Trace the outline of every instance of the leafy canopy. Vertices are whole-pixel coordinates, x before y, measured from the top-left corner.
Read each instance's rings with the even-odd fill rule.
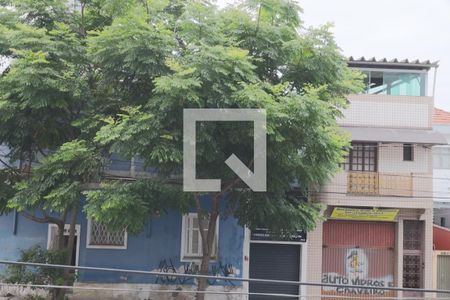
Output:
[[[86,191],[87,203],[84,209],[91,217],[117,228],[126,227],[132,232],[139,232],[149,217],[160,215],[170,209],[186,212],[200,195],[181,192],[183,108],[259,108],[267,110],[267,166],[268,192],[252,193],[223,162],[234,153],[252,170],[253,148],[253,125],[249,122],[201,122],[197,124],[197,173],[199,178],[221,178],[224,192],[209,195],[224,205],[196,207],[208,214],[218,209],[221,215],[232,215],[251,228],[263,224],[275,231],[291,231],[299,229],[312,229],[319,215],[319,209],[307,195],[308,188],[323,183],[336,171],[348,144],[348,139],[339,132],[336,120],[346,106],[346,95],[357,92],[362,88],[360,75],[349,69],[327,26],[306,28],[301,20],[301,9],[291,0],[248,0],[221,10],[207,0],[85,0],[75,7],[68,7],[64,0],[2,0],[16,10],[4,9],[0,12],[0,54],[10,56],[11,66],[0,78],[0,143],[11,148],[10,158],[40,162],[30,177],[18,180],[7,206],[21,210],[39,207],[61,213],[76,202],[88,182],[99,181],[103,164],[101,158],[114,153],[129,159],[139,158],[158,171],[155,176],[134,181],[102,180],[99,189]],[[293,193],[293,182],[300,182],[299,187]],[[11,184],[5,186],[11,194]]]
[[[172,196],[166,196],[167,203],[159,203],[161,199],[152,196],[156,184],[162,186],[156,189],[159,193],[166,188],[180,190],[176,179],[182,168],[183,108],[262,108],[267,110],[268,192],[255,193],[248,190],[223,163],[233,152],[252,169],[253,128],[251,123],[201,122],[197,124],[197,173],[199,178],[221,178],[225,192],[210,196],[224,198],[220,213],[236,216],[241,224],[253,227],[263,224],[276,231],[313,228],[319,213],[318,206],[304,201],[307,187],[324,183],[337,169],[349,140],[339,132],[335,121],[346,104],[345,96],[360,90],[360,75],[349,70],[329,30],[329,25],[318,28],[307,28],[302,25],[299,8],[290,1],[245,1],[240,5],[222,10],[205,1],[149,1],[145,4],[135,3],[125,10],[123,15],[113,18],[112,24],[88,37],[88,56],[95,65],[100,88],[106,92],[105,105],[117,109],[114,114],[107,114],[95,124],[100,125],[93,140],[103,147],[129,158],[140,157],[150,166],[158,170],[158,179],[142,180],[124,185],[105,183],[102,190],[87,192],[87,212],[117,227],[128,226],[138,231],[150,215],[154,215],[155,207],[172,206]],[[292,193],[292,182],[301,182],[299,193]],[[177,199],[191,204],[193,194]],[[179,9],[173,10],[175,3]]]

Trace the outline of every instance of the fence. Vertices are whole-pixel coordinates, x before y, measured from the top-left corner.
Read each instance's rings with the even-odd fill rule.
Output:
[[[244,278],[189,274],[182,274],[162,272],[138,270],[76,266],[24,262],[0,260],[0,264],[9,265],[16,265],[30,267],[42,267],[47,268],[70,269],[80,271],[88,271],[111,272],[140,274],[151,276],[163,276],[192,278],[196,279],[200,278],[243,282],[248,283],[272,284],[289,285],[312,287],[318,288],[321,292],[317,293],[307,293],[303,295],[297,295],[277,293],[250,293],[246,291],[223,291],[211,290],[201,291],[177,289],[150,289],[113,287],[109,288],[90,286],[77,286],[22,284],[0,283],[0,286],[25,286],[30,288],[53,289],[87,290],[96,291],[117,291],[139,293],[166,294],[189,294],[187,295],[203,294],[212,295],[216,299],[214,295],[235,296],[233,299],[269,300],[280,299],[348,299],[407,299],[416,300],[435,299],[437,296],[440,299],[450,299],[450,290],[434,289],[425,289],[403,288],[388,286],[364,286],[356,284],[326,283],[274,280],[250,278]],[[336,294],[330,294],[322,292],[336,289],[343,289],[348,292],[343,296]]]

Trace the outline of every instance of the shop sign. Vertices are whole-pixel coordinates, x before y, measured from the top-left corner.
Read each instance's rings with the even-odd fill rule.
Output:
[[[304,231],[297,231],[297,233],[284,236],[280,236],[271,234],[268,229],[264,228],[257,228],[251,231],[251,240],[258,241],[279,241],[300,242],[306,242],[306,232]]]
[[[337,284],[343,286],[335,287],[323,287],[322,293],[329,295],[371,295],[386,296],[390,295],[390,291],[383,290],[384,287],[393,287],[393,274],[387,270],[383,270],[382,265],[385,265],[385,262],[380,265],[373,261],[371,262],[369,258],[377,260],[383,257],[387,258],[386,252],[381,255],[367,254],[366,249],[354,248],[350,248],[348,249],[343,249],[345,268],[344,272],[339,271],[338,269],[330,270],[322,275],[322,283],[327,284]],[[346,285],[353,286],[361,286],[361,288],[357,287],[346,287]],[[372,270],[368,270],[371,266]]]
[[[351,220],[360,221],[395,221],[396,218],[399,212],[399,209],[359,209],[353,208],[335,207],[332,212],[330,218],[333,219]]]

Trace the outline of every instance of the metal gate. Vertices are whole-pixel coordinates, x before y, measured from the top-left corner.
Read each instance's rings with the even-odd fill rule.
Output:
[[[250,243],[250,265],[249,272],[250,278],[279,280],[292,281],[299,281],[300,277],[301,251],[300,245],[296,244],[257,243]],[[249,282],[249,293],[273,293],[298,295],[300,287],[280,284],[272,284]],[[287,299],[284,297],[262,296],[252,295],[248,298],[252,300]]]

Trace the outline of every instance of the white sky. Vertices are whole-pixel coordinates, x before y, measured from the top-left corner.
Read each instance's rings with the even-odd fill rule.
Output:
[[[306,26],[315,26],[330,22],[334,23],[333,33],[338,44],[346,56],[365,57],[409,59],[440,61],[438,70],[435,97],[435,103],[437,107],[450,111],[450,0],[338,0],[297,0],[304,11],[303,19]],[[221,6],[234,0],[218,0]]]

